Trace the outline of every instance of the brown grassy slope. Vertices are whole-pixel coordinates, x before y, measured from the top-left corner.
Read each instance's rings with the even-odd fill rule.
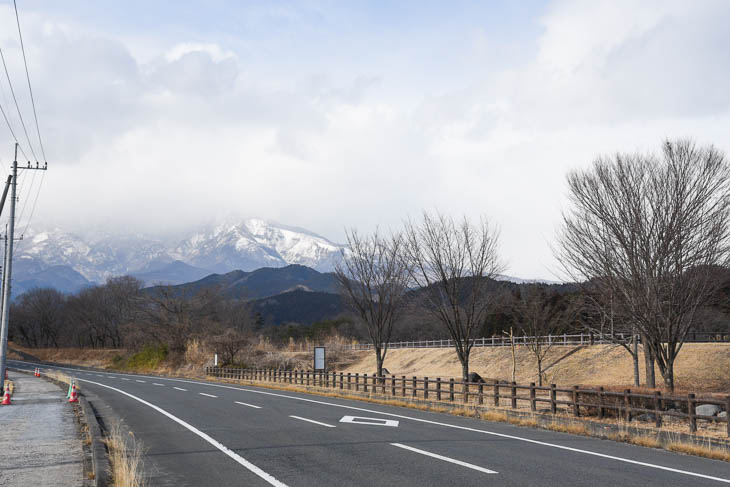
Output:
[[[633,382],[633,367],[630,355],[621,346],[602,345],[583,348],[546,371],[548,381],[559,385],[614,386],[630,386]],[[730,392],[730,344],[685,344],[678,357],[675,367],[677,389],[701,392]],[[453,349],[398,349],[388,351],[384,366],[397,376],[461,377],[461,366]],[[473,348],[469,368],[486,378],[511,380],[512,360],[509,347]],[[533,355],[524,347],[517,347],[517,383],[536,382],[536,363]],[[357,360],[342,370],[345,372],[373,373],[376,369],[374,352],[356,352]],[[551,351],[543,363],[548,365],[574,347],[556,346]],[[642,384],[644,380],[643,355],[640,359],[640,372]],[[656,372],[658,385],[662,384],[658,368]]]
[[[108,367],[112,362],[114,356],[126,354],[124,349],[100,349],[78,348],[31,348],[21,347],[11,342],[8,344],[9,354],[9,358],[19,360],[23,358],[17,351],[23,352],[39,360],[76,365],[81,365],[95,367]]]

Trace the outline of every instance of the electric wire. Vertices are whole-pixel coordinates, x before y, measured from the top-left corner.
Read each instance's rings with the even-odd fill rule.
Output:
[[[17,27],[24,64],[27,82],[29,91],[36,129],[40,147],[44,162],[47,160],[46,157],[42,140],[36,110],[33,93],[30,80],[26,56],[24,46],[21,30],[16,0],[13,0],[14,4]]]
[[[24,120],[23,119],[12,84],[7,66],[3,52],[0,47],[0,58],[2,61],[6,76],[13,100],[15,104],[21,124],[27,140],[29,148],[34,160],[38,160],[35,154],[32,143],[31,143]]]

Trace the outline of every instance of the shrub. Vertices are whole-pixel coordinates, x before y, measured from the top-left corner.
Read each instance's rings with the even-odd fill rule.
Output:
[[[129,358],[126,365],[128,369],[143,370],[155,369],[168,357],[168,348],[166,344],[160,344],[162,345],[154,346],[146,345],[141,351],[136,353]]]

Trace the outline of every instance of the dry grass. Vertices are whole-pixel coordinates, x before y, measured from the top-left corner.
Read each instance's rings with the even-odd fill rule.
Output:
[[[730,462],[730,450],[717,448],[706,445],[699,445],[676,441],[671,441],[666,445],[666,449],[671,451],[690,455],[703,457],[721,461]]]
[[[3,391],[5,390],[9,390],[10,394],[13,395],[15,390],[15,386],[12,380],[5,380],[4,382],[4,386]],[[1,396],[0,399],[2,399]]]
[[[125,350],[119,349],[101,349],[79,348],[26,348],[10,342],[8,346],[11,351],[12,356],[21,361],[21,357],[17,353],[13,353],[12,348],[28,354],[42,361],[49,361],[59,363],[75,365],[80,365],[103,368],[108,366],[112,363],[114,356],[125,354]]]
[[[547,371],[549,381],[559,385],[614,386],[630,386],[633,382],[632,362],[628,353],[621,346],[605,345],[596,345],[583,348]],[[675,371],[677,388],[684,391],[703,392],[730,392],[730,377],[725,372],[730,369],[730,343],[689,343],[684,345],[677,359]],[[460,364],[452,347],[427,349],[399,349],[389,350],[384,365],[396,376],[461,377]],[[473,349],[470,361],[471,369],[486,378],[511,380],[512,357],[509,347],[478,347]],[[518,346],[516,350],[517,370],[517,383],[528,384],[536,380],[534,358],[524,346]],[[375,357],[372,351],[354,352],[355,360],[341,370],[345,372],[375,371]],[[545,362],[550,363],[574,347],[553,346]],[[640,359],[642,382],[644,378],[643,355]],[[661,383],[661,377],[657,369],[656,378]]]
[[[109,452],[109,456],[112,472],[113,485],[116,487],[140,487],[144,485],[143,477],[142,450],[141,444],[134,437],[132,433],[126,438],[119,423],[115,423],[104,440]]]

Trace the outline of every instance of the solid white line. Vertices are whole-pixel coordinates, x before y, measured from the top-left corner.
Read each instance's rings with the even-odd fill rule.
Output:
[[[572,452],[585,454],[622,462],[676,473],[695,477],[718,481],[723,483],[730,484],[730,478],[724,478],[711,476],[684,470],[677,469],[660,465],[623,458],[592,451],[579,449],[562,445],[535,440],[523,437],[445,423],[364,408],[333,403],[300,397],[252,389],[181,379],[158,377],[158,379],[241,391],[277,397],[347,409],[406,419],[414,421],[495,436],[563,450]],[[60,369],[77,371],[82,369],[76,369],[65,367],[54,367]]]
[[[296,419],[316,424],[327,427],[333,428],[337,427],[336,426],[328,424],[313,420],[292,415],[290,415],[290,417]]]
[[[181,391],[187,392],[187,389],[185,389],[177,387],[172,387],[175,389]]]
[[[161,386],[165,387],[163,386],[165,385],[157,383],[153,383],[153,385],[157,386]]]
[[[254,405],[237,401],[233,401],[236,403],[244,406],[248,406],[248,407],[260,409],[262,407]]]
[[[145,382],[144,380],[136,380],[136,382],[142,383],[146,383]]]
[[[422,450],[398,443],[391,443],[391,445],[404,449],[428,456],[465,467],[489,474],[496,474],[497,472],[465,462],[447,457]]]
[[[110,389],[125,395],[155,410],[181,425],[200,437],[230,457],[256,475],[272,485],[279,487],[289,487],[274,477],[248,461],[219,442],[190,424],[159,407],[127,392],[110,386],[89,380],[79,379],[79,380]]]
[[[218,396],[213,395],[205,393],[199,393],[199,395],[207,396],[208,397],[217,398]]]

